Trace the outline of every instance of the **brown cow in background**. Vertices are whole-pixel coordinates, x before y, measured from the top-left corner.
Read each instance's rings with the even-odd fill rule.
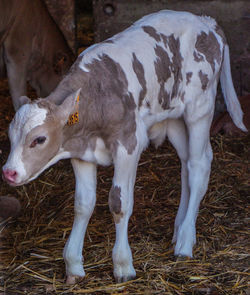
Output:
[[[15,110],[19,108],[20,103],[19,99],[21,95],[26,95],[26,81],[34,88],[39,97],[46,97],[56,87],[64,74],[66,74],[74,59],[74,56],[63,35],[48,12],[45,5],[42,0],[30,1],[32,0],[0,0],[0,74],[3,78],[4,72],[3,67],[6,66],[8,80],[11,94]]]

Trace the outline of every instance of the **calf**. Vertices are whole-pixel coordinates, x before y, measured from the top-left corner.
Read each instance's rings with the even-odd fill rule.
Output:
[[[49,14],[42,0],[31,1],[29,0],[0,0],[0,73],[2,77],[4,72],[3,67],[6,65],[10,90],[15,110],[17,110],[22,103],[19,97],[26,94],[26,86],[27,80],[36,91],[38,96],[43,97],[48,95],[56,86],[69,69],[73,62],[73,54],[68,46],[66,41],[58,28]]]
[[[141,154],[151,139],[157,147],[162,143],[167,136],[176,149],[181,161],[181,175],[182,187],[180,204],[176,218],[173,239],[175,246],[175,255],[192,257],[192,249],[196,241],[196,232],[195,225],[200,203],[207,189],[212,157],[212,151],[209,138],[209,130],[213,116],[217,84],[220,79],[228,110],[237,126],[242,130],[246,130],[242,120],[242,111],[233,87],[230,69],[229,50],[222,31],[213,19],[194,15],[187,12],[175,12],[166,10],[143,17],[128,29],[101,43],[93,45],[82,53],[71,68],[70,72],[47,98],[23,105],[16,114],[9,128],[11,151],[7,162],[3,168],[3,176],[10,185],[15,186],[22,185],[34,179],[42,172],[60,159],[71,158],[76,180],[75,197],[75,217],[72,231],[64,249],[64,259],[66,264],[67,282],[74,283],[76,278],[85,276],[82,260],[82,248],[87,225],[95,206],[96,194],[96,166],[114,164],[114,174],[112,186],[109,195],[109,206],[114,218],[116,230],[116,239],[113,251],[114,276],[118,282],[123,282],[135,277],[131,251],[128,240],[127,229],[133,206],[133,192],[138,162]]]

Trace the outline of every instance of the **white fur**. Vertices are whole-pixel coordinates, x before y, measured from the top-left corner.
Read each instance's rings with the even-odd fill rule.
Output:
[[[100,138],[97,138],[96,143],[95,150],[94,150],[89,147],[86,149],[85,153],[81,156],[81,160],[94,163],[101,165],[106,166],[110,165],[112,162],[111,154],[110,152],[105,145],[104,141]]]
[[[183,119],[171,119],[166,121],[166,131],[168,138],[173,145],[176,150],[179,157],[181,161],[181,198],[180,203],[175,221],[174,233],[172,241],[175,243],[177,239],[177,234],[179,227],[182,223],[185,217],[188,205],[189,197],[188,171],[187,169],[188,151],[188,136],[185,124]]]
[[[231,116],[235,125],[243,131],[247,131],[246,127],[245,126],[242,121],[243,115],[243,113],[241,109],[240,104],[236,95],[232,80],[230,63],[229,54],[229,49],[228,45],[226,45],[224,51],[224,61],[222,65],[221,78],[220,76],[221,85],[227,107],[227,109]]]
[[[2,169],[5,170],[17,171],[16,183],[21,183],[26,176],[26,170],[23,162],[22,159],[23,146],[21,145],[12,145],[12,148],[7,161],[5,165],[4,165]]]
[[[195,225],[200,203],[207,189],[211,166],[212,156],[212,151],[209,139],[209,129],[212,119],[212,114],[209,114],[193,123],[194,122],[189,123],[188,117],[186,121],[189,136],[188,139],[188,146],[189,156],[187,160],[188,181],[190,190],[189,200],[186,209],[186,213],[181,216],[182,221],[179,225],[179,219],[176,220],[176,227],[177,237],[175,249],[175,255],[179,255],[192,257],[192,249],[196,241],[196,232]]]
[[[101,164],[99,165],[107,166],[111,164],[112,160],[110,152],[105,145],[104,141],[100,138],[97,138],[96,143],[96,148],[94,152],[94,156],[96,160],[96,163]]]
[[[114,162],[115,168],[113,180],[113,186],[118,186],[121,190],[121,211],[122,215],[119,221],[115,224],[116,228],[116,239],[112,254],[114,267],[114,275],[117,281],[120,282],[125,281],[135,276],[135,271],[132,262],[132,255],[130,247],[128,241],[128,221],[132,213],[133,207],[133,195],[134,185],[136,174],[137,165],[139,160],[140,152],[137,147],[132,155],[128,155],[127,150],[123,146],[119,146]]]
[[[95,205],[96,195],[96,165],[94,164],[85,162],[80,160],[72,159],[72,164],[74,171],[76,180],[75,195],[75,214],[73,227],[70,235],[64,249],[63,254],[66,265],[66,271],[69,281],[73,277],[77,276],[82,278],[85,274],[83,267],[83,260],[82,253],[84,238],[87,226]]]
[[[85,72],[89,72],[89,69],[85,66],[91,63],[93,59],[93,52],[96,46],[97,48],[98,44],[93,44],[82,52],[80,53],[82,54],[78,55],[82,57],[82,61],[79,64],[79,68],[83,70]]]
[[[43,124],[47,114],[47,110],[43,108],[40,108],[37,104],[33,103],[35,104],[26,104],[21,107],[15,115],[14,119],[11,124],[9,130],[9,135],[11,139],[16,140],[14,139],[16,135],[22,133],[23,135],[27,135],[32,129],[38,126]]]

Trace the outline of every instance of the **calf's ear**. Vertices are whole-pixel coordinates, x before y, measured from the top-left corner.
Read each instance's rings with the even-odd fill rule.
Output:
[[[57,114],[59,117],[63,125],[65,125],[67,122],[70,116],[71,115],[78,111],[79,107],[79,103],[81,88],[67,97],[65,99],[62,103],[58,108]]]

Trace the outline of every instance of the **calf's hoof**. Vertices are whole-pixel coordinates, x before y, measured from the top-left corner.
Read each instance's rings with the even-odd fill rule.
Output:
[[[196,243],[196,235],[195,228],[196,227],[184,224],[183,224],[179,227],[177,235],[177,240],[175,246],[175,253],[174,251],[175,256],[181,256],[193,258],[192,251],[193,247]]]
[[[178,255],[177,257],[176,255],[176,261],[180,262],[184,261],[183,262],[188,260],[192,258],[191,257],[182,255]]]
[[[73,285],[75,284],[82,279],[83,279],[83,277],[72,275],[68,275],[66,279],[66,285]]]
[[[136,273],[133,267],[128,268],[130,269],[125,268],[125,269],[120,268],[119,270],[115,270],[114,272],[114,276],[116,281],[116,283],[121,283],[126,282],[130,280],[132,280],[136,277]]]
[[[188,245],[184,245],[178,244],[178,241],[175,247],[174,255],[180,258],[180,257],[184,258],[185,257],[193,258],[192,251],[192,246]]]
[[[135,275],[127,275],[129,276],[115,277],[116,284],[117,283],[121,283],[126,282],[132,280],[137,276]]]
[[[192,243],[191,245],[189,244],[183,245],[182,243],[178,243],[178,241],[175,246],[174,256],[175,254],[175,256],[184,258],[185,257],[193,258],[192,251]]]

